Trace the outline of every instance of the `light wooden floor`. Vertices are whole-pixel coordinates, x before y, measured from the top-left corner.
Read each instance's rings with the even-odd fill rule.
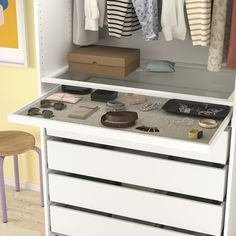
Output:
[[[0,235],[3,236],[45,236],[44,229],[44,209],[40,205],[40,194],[37,192],[22,189],[21,192],[14,192],[14,188],[6,186],[6,192],[8,212],[8,223],[6,224],[0,223]],[[1,216],[0,212],[0,221],[2,220]],[[0,211],[1,213],[1,204],[0,206]]]

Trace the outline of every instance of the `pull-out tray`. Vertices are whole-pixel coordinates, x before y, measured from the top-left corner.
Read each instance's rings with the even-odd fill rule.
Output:
[[[138,111],[139,118],[135,126],[123,129],[108,128],[103,126],[100,121],[101,117],[106,111],[106,104],[98,102],[91,102],[90,95],[83,95],[83,100],[74,105],[68,103],[66,109],[62,111],[56,111],[52,108],[50,108],[54,113],[55,116],[51,119],[46,119],[39,116],[28,116],[27,111],[32,107],[39,107],[39,101],[60,90],[59,86],[48,93],[15,112],[9,115],[9,121],[46,128],[48,135],[74,139],[84,141],[104,144],[139,150],[183,157],[211,162],[225,164],[228,156],[229,132],[224,132],[229,124],[232,114],[232,110],[224,120],[218,121],[218,127],[214,129],[203,129],[204,135],[202,139],[196,140],[192,140],[188,138],[188,131],[193,128],[201,129],[198,124],[199,119],[191,117],[192,125],[188,126],[179,125],[179,121],[184,117],[176,115],[170,114],[163,111],[140,112],[140,105],[133,105],[127,106],[127,110]],[[99,110],[90,117],[84,120],[69,118],[68,115],[82,105],[87,105],[92,104],[98,106]],[[144,125],[148,123],[152,126],[156,124],[157,121],[157,127],[160,123],[159,132],[153,133],[147,133],[136,129],[136,127]],[[156,98],[149,98],[152,100],[158,101],[164,104],[168,100]],[[122,100],[124,96],[120,92],[118,99]]]

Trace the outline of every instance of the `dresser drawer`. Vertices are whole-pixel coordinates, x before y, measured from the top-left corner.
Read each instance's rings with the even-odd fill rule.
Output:
[[[57,170],[77,174],[84,175],[121,182],[136,185],[157,189],[174,192],[211,199],[219,201],[223,201],[225,193],[225,188],[227,172],[227,168],[218,168],[200,165],[165,159],[122,152],[69,143],[51,140],[47,142],[48,156],[48,163],[49,169]]]
[[[94,210],[118,215],[146,221],[170,226],[187,230],[204,233],[217,236],[221,236],[224,207],[224,204],[220,205],[217,205],[165,195],[127,188],[103,183],[80,179],[72,177],[53,174],[49,174],[49,185],[50,201]]]
[[[221,125],[217,131],[209,144],[203,144],[199,142],[191,141],[186,141],[174,139],[168,139],[161,137],[151,137],[151,135],[139,134],[135,134],[128,132],[118,132],[111,129],[106,130],[97,130],[91,127],[85,126],[80,128],[79,133],[74,129],[69,129],[69,124],[64,125],[63,129],[59,128],[59,125],[57,129],[49,128],[47,130],[47,135],[57,137],[64,138],[81,141],[90,142],[118,147],[162,154],[186,158],[189,159],[202,161],[216,163],[226,165],[229,156],[230,136],[230,127],[227,127],[229,121],[229,117],[223,121],[223,126]]]
[[[53,233],[57,233],[65,235],[76,236],[80,235],[83,236],[123,236],[127,235],[134,236],[191,236],[192,234],[181,233],[169,230],[161,229],[156,227],[148,226],[140,224],[112,218],[106,217],[101,215],[97,215],[85,212],[69,209],[57,206],[50,206],[51,224],[51,229]]]

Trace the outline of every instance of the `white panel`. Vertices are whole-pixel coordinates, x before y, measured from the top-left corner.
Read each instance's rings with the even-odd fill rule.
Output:
[[[179,99],[226,105],[233,105],[232,97],[231,97],[234,91],[235,76],[235,72],[226,68],[220,72],[216,73],[209,72],[205,66],[200,66],[195,64],[183,63],[178,63],[175,68],[175,73],[154,73],[137,70],[124,79],[106,78],[102,78],[76,73],[76,74],[68,72],[66,67],[49,76],[41,79],[43,82],[55,84],[63,84],[75,86],[89,87],[95,89],[116,90],[114,91],[129,93],[136,93],[151,96]]]
[[[147,187],[190,195],[222,201],[223,201],[225,193],[226,169],[222,169],[168,160],[114,151],[72,144],[54,141],[47,141],[48,147],[48,164],[50,169],[68,172],[111,180]]]
[[[41,77],[48,75],[67,65],[67,55],[72,49],[72,6],[73,0],[61,0],[63,1],[53,0],[47,1],[43,0],[39,0],[36,7],[37,7],[36,11],[38,20],[36,21],[38,24],[36,28],[36,36],[39,37],[39,51],[38,55],[40,58],[40,65]]]
[[[236,106],[234,106],[234,114],[232,120],[232,128],[231,145],[229,163],[229,164],[228,184],[227,189],[226,208],[225,215],[225,225],[224,236],[235,236],[236,234],[236,223],[235,225],[236,219]],[[236,103],[236,96],[234,99],[234,103]]]
[[[219,236],[221,235],[223,214],[224,209],[223,205],[216,205],[190,200],[137,190],[85,180],[53,174],[49,174],[49,184],[50,200],[56,202],[95,210],[114,214],[166,225],[193,231]]]
[[[166,155],[170,155],[182,157],[189,159],[199,160],[204,161],[222,164],[226,164],[228,157],[228,149],[230,138],[230,132],[224,132],[216,138],[216,141],[212,148],[208,152],[202,149],[204,148],[191,147],[188,149],[187,143],[177,144],[166,142],[166,139],[163,143],[163,146],[159,145],[160,144],[160,140],[152,142],[147,135],[139,139],[138,135],[131,135],[126,132],[121,135],[122,138],[120,140],[118,134],[114,136],[114,132],[105,133],[103,129],[103,131],[98,131],[100,135],[95,137],[95,130],[92,128],[88,130],[88,127],[84,128],[80,127],[80,131],[78,133],[74,128],[73,132],[68,131],[68,124],[63,128],[58,126],[58,124],[56,128],[47,128],[47,135],[64,138],[72,139],[82,141],[91,142],[108,145],[120,147],[137,150],[158,153]],[[11,115],[10,118],[14,121],[23,122],[24,117],[17,115]],[[25,123],[27,121],[24,119]],[[38,123],[40,122],[38,119]],[[109,129],[106,131],[110,131]],[[93,133],[93,135],[90,134]]]
[[[190,234],[185,234],[153,227],[125,221],[106,217],[100,215],[96,215],[89,213],[68,209],[56,206],[50,206],[51,218],[51,222],[52,232],[59,233],[72,236],[79,236],[77,235],[86,236],[134,236],[190,236]]]

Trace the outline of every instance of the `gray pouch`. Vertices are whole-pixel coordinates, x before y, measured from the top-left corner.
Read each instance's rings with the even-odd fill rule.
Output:
[[[175,63],[170,61],[164,60],[153,60],[148,62],[147,62],[144,68],[144,71],[152,72],[157,73],[168,73],[175,72]]]

